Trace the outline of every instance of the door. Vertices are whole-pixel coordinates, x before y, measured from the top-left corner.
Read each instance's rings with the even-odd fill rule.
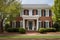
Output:
[[[29,21],[29,30],[32,30],[32,21]]]

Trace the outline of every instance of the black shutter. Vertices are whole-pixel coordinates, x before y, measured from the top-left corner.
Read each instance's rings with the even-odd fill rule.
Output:
[[[50,9],[49,11],[49,16],[51,16],[52,15],[52,11]]]
[[[45,26],[46,22],[44,22],[44,28],[46,28],[46,24]]]
[[[33,11],[32,9],[32,16],[34,12]]]
[[[43,8],[41,11],[41,16],[43,16]]]
[[[27,10],[27,15],[29,15],[29,10]]]
[[[49,27],[51,27],[51,22],[49,22]]]
[[[12,21],[10,21],[10,27],[12,27]]]
[[[25,9],[24,11],[24,16],[25,14]]]
[[[44,13],[44,17],[46,15],[46,11],[44,9],[43,13],[44,11],[43,15]]]
[[[36,15],[38,15],[38,10],[36,10]]]

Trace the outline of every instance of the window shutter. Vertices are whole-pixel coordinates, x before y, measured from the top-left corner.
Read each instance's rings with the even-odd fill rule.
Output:
[[[46,28],[46,22],[44,22],[44,28]]]
[[[29,15],[29,10],[27,10],[27,15]]]
[[[12,28],[12,21],[10,21],[10,25]]]
[[[49,27],[51,27],[51,22],[49,22]]]
[[[36,10],[36,15],[38,15],[38,10]]]
[[[41,11],[41,16],[43,16],[43,8]]]
[[[32,15],[34,15],[34,9],[32,12]]]
[[[52,14],[51,10],[49,10],[49,16],[53,15]]]

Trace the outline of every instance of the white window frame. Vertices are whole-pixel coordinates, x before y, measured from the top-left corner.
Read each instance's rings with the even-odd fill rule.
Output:
[[[41,9],[38,9],[38,14],[41,18],[42,15],[41,14]]]
[[[46,17],[49,17],[49,9],[45,9],[46,11],[46,15],[45,13]]]
[[[12,28],[16,28],[16,21],[13,21],[12,24]]]
[[[23,27],[23,21],[21,21],[20,22],[20,28],[21,26],[21,22],[22,22],[22,29]]]
[[[47,24],[45,24],[47,29],[48,28],[49,28],[49,22],[47,19],[45,22],[48,23],[48,26],[47,25]]]
[[[38,28],[39,26],[39,22],[41,23],[43,21],[39,21],[38,22]],[[41,29],[41,25],[40,23],[40,27]]]

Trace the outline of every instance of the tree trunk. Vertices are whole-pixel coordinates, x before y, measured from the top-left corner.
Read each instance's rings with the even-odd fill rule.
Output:
[[[0,21],[0,33],[3,33],[3,21]]]

